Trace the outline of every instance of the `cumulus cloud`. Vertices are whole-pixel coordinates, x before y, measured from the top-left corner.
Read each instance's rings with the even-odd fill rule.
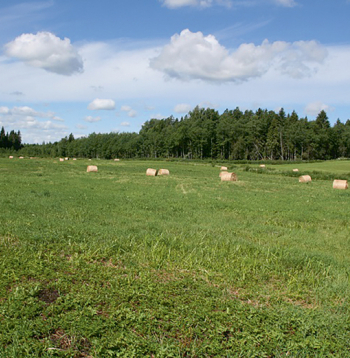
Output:
[[[101,120],[101,118],[99,117],[86,116],[84,119],[84,121],[91,123],[97,122]]]
[[[127,112],[127,115],[130,117],[136,117],[137,115],[137,111],[136,111],[129,106],[125,105],[124,104],[121,108],[121,111]]]
[[[332,111],[333,109],[332,107],[319,101],[314,101],[316,102],[312,102],[306,105],[304,112],[308,115],[316,116],[317,115],[323,110],[327,112],[328,111]]]
[[[309,76],[317,70],[317,65],[323,62],[327,55],[327,50],[315,41],[300,41],[292,43],[281,41],[271,43],[267,40],[263,41],[261,45],[247,44],[242,44],[235,50],[231,52],[219,43],[213,35],[204,36],[201,32],[194,33],[187,29],[172,36],[169,44],[163,47],[160,54],[156,57],[150,60],[150,66],[154,69],[161,71],[170,77],[186,80],[197,79],[220,82],[231,81],[241,82],[253,78],[260,77],[271,68],[275,68],[283,74],[293,78],[301,78]]]
[[[24,62],[30,66],[44,69],[46,71],[68,76],[74,73],[83,71],[83,60],[75,48],[71,44],[68,38],[61,39],[50,32],[39,32],[36,34],[23,34],[5,45],[5,54],[10,57],[16,58]]]
[[[115,101],[114,101],[111,99],[98,99],[98,98],[94,100],[88,105],[88,109],[91,110],[114,110],[115,108]]]
[[[130,126],[130,123],[128,122],[123,122],[119,125],[123,126],[128,127]]]
[[[8,107],[2,106],[0,108],[0,114],[8,114],[10,110],[9,109]]]
[[[177,113],[188,113],[192,108],[192,106],[188,104],[179,104],[174,107],[174,111]]]

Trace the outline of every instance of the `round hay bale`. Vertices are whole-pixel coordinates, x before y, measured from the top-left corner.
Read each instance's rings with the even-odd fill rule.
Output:
[[[116,158],[115,157],[114,161],[120,161],[120,159]]]
[[[157,176],[157,171],[156,169],[148,168],[146,172],[146,175],[149,176]]]
[[[221,166],[220,170],[225,171],[229,170],[228,169],[227,167],[223,166]]]
[[[9,159],[13,159],[14,157],[13,156],[9,156]]]
[[[67,157],[63,159],[66,160],[66,161],[70,159]]]
[[[221,175],[221,181],[237,181],[237,177],[235,173],[226,172]]]
[[[170,174],[168,169],[161,169],[159,170],[157,175],[169,175]]]
[[[304,176],[300,176],[299,179],[299,183],[307,183],[312,181],[311,176],[307,175],[302,175]]]
[[[64,159],[63,158],[59,158],[60,163],[61,162],[64,162]]]
[[[78,159],[74,158],[73,157],[73,161],[76,161]]]
[[[293,172],[299,172],[299,169],[295,168],[294,170],[293,168]]]
[[[266,165],[264,164],[262,164],[258,167],[262,168],[266,168]]]
[[[348,184],[347,180],[334,180],[333,183],[333,188],[336,189],[344,189],[342,190],[348,189]]]
[[[96,166],[91,165],[87,166],[87,172],[98,172],[98,170],[97,166]]]
[[[219,175],[220,179],[222,176],[222,175],[228,173],[227,171],[221,171]]]

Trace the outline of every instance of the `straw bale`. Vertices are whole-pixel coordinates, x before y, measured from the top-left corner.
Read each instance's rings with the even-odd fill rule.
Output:
[[[299,169],[295,168],[294,170],[293,168],[293,172],[299,172]]]
[[[235,173],[234,173],[226,172],[228,173],[223,173],[221,176],[221,181],[237,181],[237,177]]]
[[[336,189],[348,189],[348,184],[347,180],[334,180],[333,183],[333,188]]]
[[[222,175],[228,173],[227,171],[221,171],[219,175],[220,179],[222,176]]]
[[[63,158],[59,158],[60,163],[61,162],[64,162],[64,159]]]
[[[305,176],[300,176],[299,178],[299,182],[302,183],[307,183],[312,181],[311,177],[308,175],[303,175]]]
[[[168,169],[161,169],[159,170],[157,175],[169,175],[170,174]]]
[[[78,159],[74,158],[73,157],[73,161],[76,161]]]
[[[220,170],[225,171],[229,170],[228,169],[227,167],[223,166],[221,166]]]
[[[87,172],[98,172],[98,170],[97,166],[96,166],[91,165],[87,166]]]
[[[258,167],[262,168],[266,168],[266,165],[262,164]]]
[[[70,159],[67,157],[63,159],[67,160],[66,161]]]
[[[120,159],[116,158],[115,157],[114,161],[120,161]]]
[[[14,157],[13,156],[9,156],[9,159],[13,159]]]
[[[146,175],[149,176],[157,176],[157,171],[156,169],[148,168],[146,172]]]
[[[24,159],[24,157],[22,156],[20,156],[19,159]]]

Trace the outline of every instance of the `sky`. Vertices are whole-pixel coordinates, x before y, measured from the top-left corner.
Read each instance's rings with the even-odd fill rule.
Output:
[[[40,0],[34,1],[2,0],[0,4],[0,124],[7,131],[20,129],[23,143],[55,142],[72,133],[77,138],[93,133],[138,132],[146,121],[152,118],[182,117],[197,106],[216,109],[220,114],[227,109],[255,110],[259,108],[277,111],[282,107],[287,114],[295,110],[299,116],[314,120],[321,110],[325,110],[332,125],[339,119],[344,123],[350,118],[350,0],[77,0]]]

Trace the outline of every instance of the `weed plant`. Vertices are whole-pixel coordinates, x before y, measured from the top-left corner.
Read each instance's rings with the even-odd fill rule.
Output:
[[[219,182],[219,167],[189,163],[166,162],[83,160],[60,162],[56,160],[18,160],[0,159],[0,221],[0,357],[309,357],[350,357],[349,284],[350,263],[349,208],[350,191],[333,190],[330,180],[315,180],[307,184],[298,183],[298,178],[284,176],[277,170],[269,175],[260,175],[237,166],[238,182]],[[146,177],[146,168],[156,166],[170,169],[170,176]],[[87,164],[98,164],[98,173],[86,173]]]

